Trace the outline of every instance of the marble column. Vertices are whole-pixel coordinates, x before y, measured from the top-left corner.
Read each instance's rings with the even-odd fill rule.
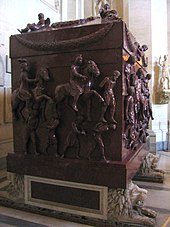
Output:
[[[94,7],[95,9],[95,5],[94,1],[89,0],[85,0],[84,3],[84,17],[86,18],[90,16],[95,16],[96,13]]]
[[[155,74],[157,74],[155,66],[159,67],[157,64],[158,60],[161,55],[167,54],[167,0],[161,0],[163,1],[155,0],[139,0],[137,1],[133,0],[129,0],[129,24],[130,30],[134,35],[140,44],[147,44],[149,48],[146,54],[149,60],[149,64],[147,70],[148,72],[152,73],[152,79],[149,86],[150,86],[152,104],[154,119],[150,124],[150,129],[149,131],[151,143],[151,150],[153,153],[156,152],[156,148],[158,150],[166,149],[167,144],[166,139],[167,141],[167,125],[168,105],[164,104],[165,105],[160,105],[155,104],[154,96],[157,91],[155,87],[156,80],[160,80],[155,78],[160,76]]]
[[[129,22],[129,0],[111,0],[111,7],[112,9],[116,9],[118,12],[120,17],[125,21],[128,26]]]
[[[65,3],[67,8],[67,20],[75,20],[76,18],[76,1],[74,0],[70,0],[68,1],[64,0]]]
[[[145,69],[150,73],[152,73],[152,32],[151,11],[151,0],[137,0],[139,1],[133,0],[129,0],[128,3],[128,14],[127,12],[128,18],[125,20],[128,20],[128,26],[130,30],[140,44],[140,45],[147,44],[149,49],[146,53],[146,57],[148,57],[148,67]],[[152,153],[156,153],[156,136],[152,129],[152,125],[150,121],[150,126],[148,132],[149,132],[150,140],[150,150]],[[152,80],[149,85],[150,89],[150,93],[152,94]],[[151,98],[152,100],[152,95]]]
[[[154,68],[155,64],[156,66],[160,56],[162,57],[168,53],[167,39],[168,35],[167,30],[167,0],[161,0],[163,1],[155,0],[151,0],[151,12],[152,18],[151,16],[152,24],[152,64]],[[167,125],[168,117],[168,104],[153,104],[154,115],[155,117],[154,121],[152,123],[152,129],[156,134],[157,150],[166,150],[167,148],[167,131],[168,123]],[[153,83],[153,89],[154,87],[153,96],[155,91],[154,82],[156,82],[156,74],[154,71],[153,74],[155,77]]]
[[[168,50],[169,62],[169,66],[170,64],[170,23],[168,23],[167,25],[168,41],[167,39],[168,45]],[[167,0],[167,21],[170,21],[170,0]],[[168,105],[168,121],[170,121],[170,102]],[[170,149],[170,143],[168,142],[167,147],[169,151]],[[170,135],[167,137],[169,137],[168,140],[169,142],[170,140]],[[168,131],[169,133],[169,128]]]
[[[84,9],[85,4],[85,0],[76,0],[76,19],[84,18],[84,11],[85,7]]]
[[[73,20],[80,19],[85,17],[85,0],[62,0],[61,10],[62,12],[61,17],[61,21],[68,21]],[[91,13],[91,8],[90,11]],[[91,14],[90,15],[91,17]]]

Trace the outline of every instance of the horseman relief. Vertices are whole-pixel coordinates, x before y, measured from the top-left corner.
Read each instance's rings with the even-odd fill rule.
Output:
[[[37,73],[35,78],[30,78],[30,71],[28,65],[27,59],[19,59],[18,61],[20,65],[20,71],[21,69],[19,80],[19,87],[13,91],[12,98],[12,105],[13,115],[14,121],[22,120],[24,123],[23,142],[23,147],[25,154],[30,154],[29,148],[31,143],[33,154],[39,154],[38,147],[39,140],[39,136],[37,130],[39,126],[41,121],[46,121],[45,112],[46,102],[53,103],[52,98],[46,94],[47,91],[46,84],[50,79],[49,74],[49,70],[43,66],[39,69]]]
[[[114,113],[111,113],[110,120],[106,121],[104,117],[107,107],[106,109],[107,104],[103,94],[98,92],[100,89],[100,85],[96,86],[96,85],[100,79],[101,73],[96,63],[92,60],[85,59],[83,55],[80,54],[75,57],[73,64],[70,67],[69,82],[56,86],[55,91],[55,100],[56,106],[58,110],[63,109],[69,113],[73,120],[69,124],[69,129],[66,134],[63,145],[61,145],[62,149],[60,149],[61,158],[67,158],[72,152],[71,157],[82,159],[83,158],[90,160],[94,159],[93,154],[96,149],[98,153],[99,160],[107,160],[105,156],[105,146],[103,138],[103,134],[110,129],[112,130],[116,128],[108,126],[113,120]],[[113,110],[110,111],[114,112],[116,103],[115,102],[113,91],[111,96],[110,94],[110,105],[113,106]],[[120,74],[118,71],[115,71],[115,76],[113,86],[110,85],[108,89],[112,90],[116,83],[116,81]],[[83,143],[86,143],[87,148],[85,153],[82,152]],[[64,117],[61,112],[61,122]],[[96,105],[96,108],[93,106]]]
[[[115,118],[116,106],[116,101],[114,93],[114,88],[118,79],[120,76],[120,72],[116,70],[114,71],[112,76],[101,79],[101,72],[95,61],[86,59],[82,54],[78,54],[74,59],[70,67],[69,79],[67,83],[63,84],[57,84],[55,88],[51,93],[53,95],[48,95],[48,84],[50,81],[50,73],[48,68],[41,66],[33,78],[28,67],[28,63],[26,59],[19,59],[20,68],[19,87],[13,91],[12,100],[13,98],[13,114],[15,121],[23,121],[24,123],[23,141],[24,153],[27,154],[33,153],[39,155],[51,155],[51,152],[55,157],[66,158],[72,158],[92,160],[96,158],[93,153],[97,152],[97,160],[107,160],[105,148],[105,143],[104,134],[111,130],[115,130],[117,122]],[[45,134],[46,139],[42,142],[41,134]],[[87,146],[82,152],[82,149],[84,142]],[[69,120],[65,119],[65,115],[70,115]],[[65,126],[67,130],[63,131]]]
[[[30,87],[31,83],[36,83],[37,81],[37,79],[30,79],[29,76],[28,64],[26,59],[19,59],[18,62],[19,62],[21,71],[19,81],[19,88],[15,89],[12,96],[13,109],[12,107],[14,119],[18,119],[20,115],[21,116],[23,117],[22,112],[22,107],[19,111],[19,107],[21,106],[21,102],[23,106],[23,102],[25,105],[27,101],[31,99],[32,96]]]

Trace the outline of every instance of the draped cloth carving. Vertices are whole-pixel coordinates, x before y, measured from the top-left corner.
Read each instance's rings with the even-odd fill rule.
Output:
[[[105,37],[105,36],[111,29],[114,25],[114,23],[111,23],[106,25],[97,31],[91,34],[78,38],[69,40],[55,41],[51,42],[47,41],[33,41],[25,39],[21,36],[15,36],[16,38],[20,43],[28,48],[29,48],[41,51],[64,50],[62,49],[72,48],[76,48],[84,46],[98,41]]]

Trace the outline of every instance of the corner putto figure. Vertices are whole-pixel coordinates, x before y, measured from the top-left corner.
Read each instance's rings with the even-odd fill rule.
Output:
[[[42,29],[44,29],[48,28],[51,22],[50,23],[50,18],[45,19],[47,20],[44,19],[44,15],[43,13],[39,13],[38,16],[38,21],[37,25],[36,23],[28,23],[26,27],[23,29],[19,29],[17,30],[21,33],[25,33],[30,31],[34,31]]]

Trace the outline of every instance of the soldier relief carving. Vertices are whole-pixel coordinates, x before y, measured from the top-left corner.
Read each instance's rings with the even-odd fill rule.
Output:
[[[69,82],[62,84],[56,84],[53,95],[49,95],[48,86],[53,75],[50,74],[50,70],[46,67],[42,66],[31,72],[27,59],[19,59],[18,64],[20,65],[19,86],[13,91],[12,98],[13,116],[15,125],[21,122],[24,124],[23,131],[23,150],[25,154],[48,155],[54,155],[59,158],[71,158],[93,160],[99,160],[108,161],[105,152],[105,142],[103,138],[106,132],[116,130],[117,122],[115,117],[116,107],[116,99],[114,93],[114,89],[120,76],[120,72],[116,70],[111,75],[107,76],[102,79],[100,70],[96,63],[92,60],[85,59],[81,53],[74,57],[73,63],[70,63],[70,67]]]
[[[86,58],[81,54],[76,55],[70,63],[69,73],[64,75],[67,79],[66,83],[56,83],[54,91],[49,91],[51,82],[51,78],[56,76],[51,74],[48,67],[40,66],[33,70],[32,76],[30,74],[27,59],[19,59],[20,68],[19,85],[13,92],[12,96],[13,110],[13,115],[15,122],[20,121],[24,121],[24,130],[23,149],[25,154],[33,153],[35,154],[50,155],[51,153],[60,158],[67,158],[108,161],[113,159],[112,155],[108,154],[107,150],[110,145],[108,140],[105,139],[109,133],[114,137],[113,131],[118,130],[118,125],[116,117],[119,114],[117,108],[118,101],[114,92],[121,89],[116,89],[117,83],[122,86],[122,94],[124,98],[123,130],[123,135],[122,139],[125,148],[129,150],[136,150],[140,144],[145,143],[148,135],[147,130],[149,126],[149,120],[153,118],[148,85],[151,75],[146,72],[145,68],[149,64],[145,55],[145,51],[149,48],[145,45],[140,46],[131,36],[131,35],[126,27],[126,44],[132,52],[128,52],[128,58],[124,63],[121,74],[115,67],[112,71],[108,70],[108,74],[104,74],[94,60]],[[100,7],[101,23],[111,23],[120,19],[116,10],[110,10],[108,3]],[[141,65],[136,66],[138,61],[141,61]]]
[[[118,80],[122,77],[123,85],[124,105],[124,130],[123,139],[125,148],[131,150],[135,150],[140,144],[145,143],[148,135],[147,130],[150,118],[153,119],[152,111],[150,101],[150,96],[148,87],[148,83],[151,78],[150,74],[144,75],[144,71],[140,68],[135,72],[135,64],[136,60],[135,56],[130,56],[124,65],[123,78],[119,70],[114,70],[111,75],[102,75],[98,66],[93,60],[85,59],[82,54],[74,56],[73,63],[70,63],[70,70],[68,82],[63,84],[56,84],[55,88],[51,95],[48,94],[48,85],[51,79],[50,70],[46,67],[42,66],[33,71],[34,76],[30,74],[29,64],[26,59],[19,59],[18,63],[20,66],[19,87],[14,90],[12,95],[13,117],[15,122],[20,121],[24,122],[23,141],[23,149],[25,154],[33,153],[39,155],[54,155],[60,158],[68,158],[94,160],[101,160],[105,161],[110,160],[108,156],[106,150],[105,138],[107,133],[111,131],[116,131],[117,127],[116,112],[116,104],[118,101],[115,96],[115,89]]]
[[[123,92],[125,96],[124,128],[124,138],[125,148],[133,150],[137,149],[140,144],[145,143],[148,136],[147,130],[149,126],[149,120],[154,119],[153,117],[148,84],[151,78],[151,74],[147,73],[144,74],[145,70],[144,71],[144,66],[138,67],[137,71],[135,68],[136,60],[135,56],[131,55],[125,63],[124,70],[124,77]]]

